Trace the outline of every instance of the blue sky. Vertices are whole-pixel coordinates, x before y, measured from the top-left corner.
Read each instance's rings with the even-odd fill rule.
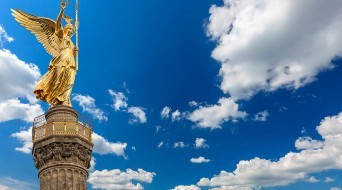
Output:
[[[93,164],[88,182],[88,189],[204,190],[259,189],[290,190],[294,189],[337,190],[342,189],[342,106],[341,102],[342,58],[342,2],[337,0],[321,1],[239,0],[210,1],[198,0],[93,1],[80,0],[80,36],[79,69],[72,95],[74,108],[94,119],[94,143]],[[30,0],[26,1],[13,0],[1,2],[0,11],[0,148],[0,189],[38,189],[39,183],[31,154],[31,127],[33,118],[48,110],[48,104],[35,100],[32,90],[35,83],[46,71],[51,57],[37,41],[35,37],[19,25],[10,14],[10,8],[20,9],[31,14],[55,19],[59,10],[59,1]],[[74,2],[67,9],[67,15],[74,17]]]

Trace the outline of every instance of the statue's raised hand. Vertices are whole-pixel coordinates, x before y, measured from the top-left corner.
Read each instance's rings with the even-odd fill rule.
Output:
[[[67,2],[63,0],[62,0],[61,4],[61,8],[64,9],[65,9],[68,3],[69,2]]]

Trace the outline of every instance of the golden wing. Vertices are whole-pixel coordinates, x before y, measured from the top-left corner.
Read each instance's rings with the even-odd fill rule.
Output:
[[[52,20],[47,18],[39,17],[26,13],[20,10],[15,10],[11,9],[12,13],[12,14],[15,18],[15,20],[19,22],[21,26],[25,27],[26,29],[30,31],[35,35],[37,39],[44,47],[48,53],[55,57],[59,54],[60,50],[59,46],[57,44],[58,37],[55,32],[56,27],[56,23]]]

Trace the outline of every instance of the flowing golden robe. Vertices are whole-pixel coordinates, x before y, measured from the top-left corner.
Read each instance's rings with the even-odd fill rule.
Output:
[[[12,14],[19,23],[28,30],[32,32],[36,36],[38,41],[42,43],[47,52],[53,56],[53,58],[50,62],[47,73],[43,76],[41,78],[36,85],[34,91],[36,98],[47,102],[51,105],[66,105],[71,106],[70,97],[76,74],[76,65],[74,57],[76,52],[75,47],[70,38],[72,37],[73,25],[69,23],[64,30],[61,24],[62,19],[65,7],[64,3],[56,21],[46,18],[32,15],[19,10],[11,10]]]
[[[76,73],[74,55],[74,45],[71,40],[67,37],[63,36],[63,39],[60,45],[61,51],[58,56],[54,57],[51,61],[47,72],[37,83],[34,91],[36,98],[50,103],[54,105],[66,105],[71,106],[70,97],[75,78]]]

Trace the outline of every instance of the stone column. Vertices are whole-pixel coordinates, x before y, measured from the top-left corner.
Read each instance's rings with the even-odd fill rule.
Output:
[[[86,190],[86,181],[88,176],[88,172],[87,170],[90,166],[93,145],[91,141],[91,135],[92,131],[90,126],[78,120],[78,113],[70,107],[66,106],[53,106],[45,115],[45,122],[37,126],[34,122],[33,133],[33,148],[32,152],[35,165],[38,170],[38,176],[40,180],[40,190]]]

